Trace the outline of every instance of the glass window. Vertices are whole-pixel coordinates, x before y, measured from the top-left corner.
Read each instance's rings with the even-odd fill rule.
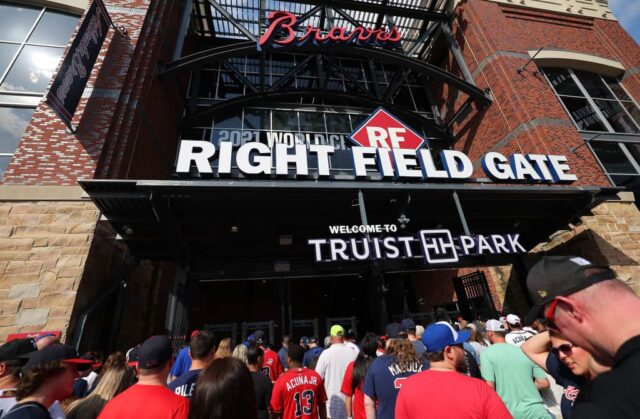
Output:
[[[0,179],[2,178],[5,171],[9,163],[10,162],[11,156],[5,155],[0,155]]]
[[[245,110],[244,117],[244,129],[270,129],[270,118],[269,111],[263,110]]]
[[[591,131],[604,131],[605,127],[596,114],[596,113],[587,100],[588,99],[569,97],[560,97],[565,106],[576,124],[580,130]]]
[[[0,43],[0,77],[2,76],[15,55],[19,48],[19,45],[14,44]]]
[[[0,4],[0,40],[18,42],[23,42],[31,29],[41,11],[41,8],[25,6],[26,5]]]
[[[216,118],[214,124],[214,128],[228,128],[242,129],[242,124],[241,117],[237,115],[232,116]]]
[[[327,113],[326,115],[327,131],[337,133],[351,133],[351,126],[350,121],[348,115],[342,114]]]
[[[301,131],[320,132],[325,132],[324,114],[319,112],[299,112],[299,121]]]
[[[565,106],[580,130],[636,134],[640,133],[640,111],[637,106],[628,95],[622,86],[617,80],[594,73],[568,69],[545,68],[544,72],[559,98]],[[576,88],[580,90],[580,95],[585,99],[573,97]]]
[[[13,153],[17,146],[31,118],[34,108],[0,107],[0,153]]]
[[[543,70],[545,74],[558,95],[562,95],[583,96],[583,95],[579,88],[575,83],[568,71],[564,69],[552,69],[548,68]]]
[[[296,132],[298,131],[298,120],[296,111],[273,111],[272,116],[273,130],[280,130]]]
[[[639,131],[636,125],[628,115],[619,102],[607,100],[594,100],[602,114],[615,132],[622,133],[638,133]]]
[[[78,22],[79,17],[43,7],[28,6],[0,1],[0,100],[4,105],[0,107],[0,179],[4,172],[31,118],[35,106],[45,91],[67,44]],[[46,47],[37,44],[53,45]]]
[[[63,52],[62,48],[57,48],[33,46],[25,46],[4,80],[0,86],[0,90],[5,90],[29,92],[44,92],[55,70]]]
[[[44,14],[38,23],[34,31],[29,38],[28,43],[63,46],[66,46],[69,41],[78,22],[77,16],[71,15],[50,10],[46,10]]]
[[[590,73],[579,71],[575,71],[575,73],[585,89],[592,98],[615,99],[615,98],[609,89],[598,74]]]
[[[590,144],[598,158],[608,173],[626,174],[633,173],[637,173],[633,165],[629,160],[618,143],[612,142],[593,141]]]

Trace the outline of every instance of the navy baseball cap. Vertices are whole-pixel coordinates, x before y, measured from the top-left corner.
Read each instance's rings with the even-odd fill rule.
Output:
[[[597,265],[581,257],[575,256],[545,256],[530,269],[527,278],[527,287],[533,306],[524,319],[525,324],[530,324],[538,315],[544,306],[559,296],[567,296],[602,281],[615,279],[615,273],[606,266]]]
[[[399,338],[403,330],[401,325],[396,322],[395,322],[388,324],[385,328],[385,334],[387,338],[391,339],[395,338]]]
[[[48,362],[57,361],[62,361],[69,364],[82,365],[91,365],[92,361],[80,358],[78,352],[71,346],[59,344],[54,344],[44,348],[41,350],[33,352],[25,356],[28,360],[21,370],[25,371]]]
[[[302,336],[300,339],[300,343],[306,345],[309,343],[309,338],[305,336]]]
[[[432,324],[427,327],[423,335],[422,341],[428,352],[438,352],[443,351],[445,347],[465,343],[470,337],[470,332],[465,330],[465,331],[456,332],[450,324],[446,322],[437,322],[439,323]]]
[[[153,336],[146,340],[140,347],[138,351],[138,367],[142,369],[151,369],[162,366],[170,360],[173,354],[171,340],[166,335],[156,335],[158,336]]]
[[[0,362],[10,361],[14,360],[21,359],[26,355],[37,350],[34,340],[30,338],[23,339],[16,339],[6,343],[0,346]]]
[[[407,331],[411,329],[415,329],[416,327],[415,322],[411,319],[403,319],[401,322],[402,329],[405,331]]]

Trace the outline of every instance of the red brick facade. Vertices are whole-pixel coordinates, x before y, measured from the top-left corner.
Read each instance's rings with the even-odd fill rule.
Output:
[[[157,90],[151,89],[157,63],[169,57],[173,47],[175,29],[174,25],[181,12],[181,1],[104,0],[114,25],[126,29],[128,37],[124,37],[111,29],[104,44],[75,115],[73,123],[77,126],[76,134],[69,133],[54,111],[43,100],[38,106],[18,148],[4,176],[3,183],[31,185],[76,185],[77,180],[83,178],[127,178],[130,174],[130,161],[134,154],[132,147],[136,144],[135,155],[143,155],[146,161],[172,161],[173,149],[169,150],[169,155],[160,153],[161,145],[158,141],[176,141],[175,124],[173,129],[157,125],[165,121],[172,121],[176,118],[158,116],[158,109],[148,108],[149,104],[165,103],[167,98],[157,98]],[[159,171],[145,173],[145,177],[167,177],[160,164]],[[152,165],[146,165],[151,169],[157,169]]]
[[[516,73],[529,59],[528,51],[534,51],[541,47],[584,53],[618,61],[628,69],[622,82],[633,96],[640,97],[640,77],[636,71],[640,65],[640,48],[616,21],[558,14],[495,3],[483,0],[469,0],[458,6],[453,32],[477,84],[483,88],[489,88],[496,101],[487,109],[474,113],[454,129],[457,136],[456,148],[465,151],[476,162],[484,152],[495,150],[506,154],[518,152],[566,155],[573,170],[578,176],[577,185],[607,186],[609,183],[588,148],[583,146],[574,154],[569,149],[584,143],[582,139],[542,74],[532,74],[538,68],[532,62],[522,74]],[[451,102],[456,97],[444,87],[444,115],[452,115]],[[447,56],[446,66],[459,73],[452,56]],[[461,94],[456,101],[456,110],[464,98]]]

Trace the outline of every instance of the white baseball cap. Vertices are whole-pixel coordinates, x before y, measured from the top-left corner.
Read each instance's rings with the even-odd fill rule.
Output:
[[[521,320],[517,315],[513,314],[508,314],[506,317],[507,324],[508,323],[512,325],[520,324],[521,322]]]
[[[493,319],[489,319],[486,323],[485,327],[486,331],[501,332],[507,331],[506,330],[504,324],[498,320]]]

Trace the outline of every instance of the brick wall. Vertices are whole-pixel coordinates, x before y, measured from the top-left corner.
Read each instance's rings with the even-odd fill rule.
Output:
[[[65,334],[68,325],[99,213],[91,202],[33,202],[0,202],[0,342],[4,341],[8,334],[45,330],[60,330]]]
[[[476,82],[482,88],[489,88],[496,101],[487,109],[479,110],[454,128],[457,136],[456,148],[465,151],[476,162],[486,151],[556,154],[565,154],[579,179],[574,185],[608,186],[608,182],[588,148],[584,146],[574,154],[568,150],[584,142],[543,76],[532,72],[537,69],[535,63],[530,63],[526,72],[518,75],[517,70],[529,60],[528,51],[540,48],[565,50],[590,54],[618,61],[628,69],[623,83],[636,97],[640,97],[638,73],[634,72],[640,65],[640,48],[616,21],[557,14],[480,0],[469,0],[457,6],[453,32]],[[442,94],[441,110],[450,117],[466,97],[441,86]],[[451,55],[445,52],[442,58],[443,64],[453,72],[460,73]],[[444,47],[433,54],[443,54]]]
[[[160,36],[161,30],[171,30],[181,11],[181,1],[105,0],[108,11],[116,26],[123,26],[127,31],[129,37],[123,37],[110,29],[76,112],[73,122],[77,127],[76,133],[70,133],[54,111],[43,100],[37,107],[21,141],[7,169],[1,182],[5,184],[38,185],[76,185],[77,179],[100,177],[127,177],[130,160],[126,153],[138,139],[140,133],[155,129],[141,123],[142,117],[137,109],[140,100],[154,100],[149,88],[154,77],[160,51],[173,44],[173,36]],[[147,153],[146,157],[151,161],[168,157]],[[175,141],[175,136],[167,131],[166,135]],[[139,142],[141,149],[147,145],[144,140]]]

